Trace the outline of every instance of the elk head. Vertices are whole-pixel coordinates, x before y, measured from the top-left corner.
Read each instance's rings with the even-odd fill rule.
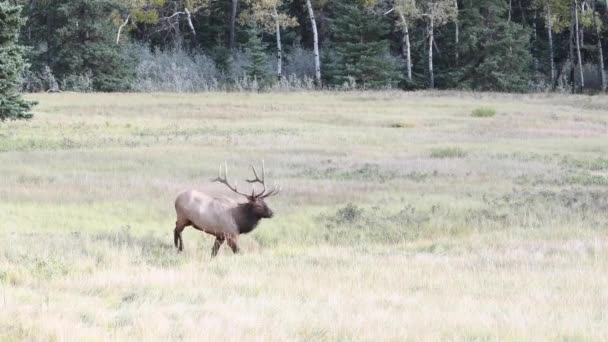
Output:
[[[226,186],[232,191],[246,198],[248,202],[242,206],[247,212],[247,216],[251,216],[258,219],[267,218],[272,218],[274,214],[265,202],[266,198],[279,194],[281,190],[280,186],[275,185],[270,189],[266,189],[265,176],[265,166],[262,160],[262,171],[261,178],[253,165],[250,165],[254,178],[245,180],[252,185],[252,191],[250,195],[245,193],[239,192],[237,188],[238,184],[236,182],[233,187],[228,181],[228,173],[227,162],[224,166],[224,175],[222,175],[222,166],[220,165],[218,172],[218,177],[212,180],[212,181],[224,184]],[[255,184],[261,184],[262,188],[261,192],[256,192]]]

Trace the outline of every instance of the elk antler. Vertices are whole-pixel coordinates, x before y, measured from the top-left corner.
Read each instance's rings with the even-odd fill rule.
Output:
[[[262,162],[262,177],[261,180],[254,166],[250,165],[252,170],[255,177],[254,179],[248,179],[247,182],[252,184],[254,183],[258,183],[262,184],[263,190],[259,193],[255,195],[255,187],[252,193],[252,197],[257,198],[265,198],[276,195],[281,191],[281,187],[275,185],[270,192],[266,192],[265,177],[265,167],[263,159]]]
[[[234,187],[229,184],[228,181],[227,177],[228,175],[228,171],[227,162],[225,162],[224,169],[224,177],[222,177],[222,165],[220,164],[218,172],[218,177],[210,181],[221,183],[225,185],[231,190],[236,193],[240,195],[248,197],[248,195],[240,192],[236,189],[238,184],[236,182]]]

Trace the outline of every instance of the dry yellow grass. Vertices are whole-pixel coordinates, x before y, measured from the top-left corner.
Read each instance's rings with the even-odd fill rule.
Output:
[[[608,332],[608,98],[554,95],[525,96],[447,92],[381,93],[218,94],[60,94],[31,96],[40,102],[34,121],[3,123],[0,132],[0,340],[342,340],[604,340]],[[225,158],[230,165],[234,179],[246,177],[248,163],[264,158],[272,177],[284,185],[284,193],[270,201],[278,217],[264,222],[254,233],[243,238],[243,255],[233,256],[226,250],[213,262],[209,258],[212,239],[187,229],[184,236],[186,252],[178,256],[172,247],[173,199],[179,191],[190,186],[225,195],[223,187],[207,184]],[[496,116],[481,120],[469,114],[477,107],[496,108]]]

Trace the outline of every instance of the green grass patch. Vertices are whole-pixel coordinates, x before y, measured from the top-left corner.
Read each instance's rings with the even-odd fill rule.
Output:
[[[440,148],[435,148],[431,149],[430,157],[436,159],[461,158],[463,158],[467,156],[467,152],[462,149],[458,147],[442,147]]]
[[[487,117],[493,117],[496,115],[496,111],[494,108],[490,107],[480,107],[475,109],[474,109],[471,114],[472,117],[482,118]]]
[[[608,159],[604,158],[597,158],[588,160],[584,160],[569,158],[564,158],[561,163],[566,166],[583,169],[593,171],[597,171],[608,170]]]

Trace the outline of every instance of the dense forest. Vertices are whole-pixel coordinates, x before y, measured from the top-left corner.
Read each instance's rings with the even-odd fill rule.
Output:
[[[601,91],[606,89],[603,48],[608,42],[608,0],[12,0],[3,2],[21,7],[22,24],[19,39],[28,63],[19,80],[23,91],[166,91],[251,90],[279,88],[382,89],[390,88],[417,89],[429,88],[519,92],[538,91]]]

